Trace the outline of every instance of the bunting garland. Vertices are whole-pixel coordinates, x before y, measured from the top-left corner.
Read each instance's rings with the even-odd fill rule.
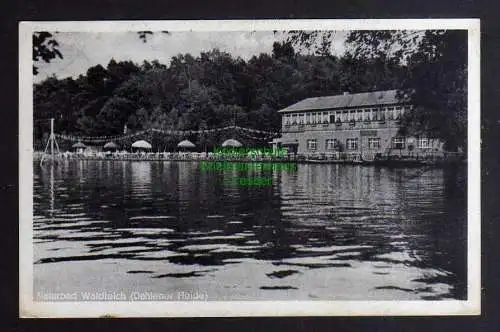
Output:
[[[237,130],[249,138],[257,140],[267,140],[281,135],[279,133],[241,127],[233,125],[234,126],[229,126],[218,128],[199,130],[184,130],[184,131],[153,128],[136,132],[134,133],[116,136],[80,136],[60,134],[53,134],[59,139],[74,142],[91,143],[89,144],[96,143],[94,144],[105,143],[111,141],[120,141],[137,138],[146,135],[153,133],[174,136],[186,136],[196,134],[207,134],[230,130]],[[251,134],[259,134],[265,137],[257,137]]]
[[[249,132],[261,134],[264,134],[270,136],[279,136],[280,134],[281,133],[265,131],[254,129],[246,128],[237,126],[233,126],[234,128],[242,130]]]
[[[253,140],[266,141],[272,140],[272,139],[276,137],[276,135],[266,135],[261,137],[257,137],[251,134],[246,130],[241,130],[240,133],[241,134],[245,137]],[[243,129],[247,129],[245,128],[240,128]]]

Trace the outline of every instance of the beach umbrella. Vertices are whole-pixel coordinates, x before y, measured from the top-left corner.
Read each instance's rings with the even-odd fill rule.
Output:
[[[74,149],[76,149],[76,152],[79,153],[83,153],[83,152],[86,147],[86,145],[81,142],[78,142],[72,145],[73,150]]]
[[[73,143],[72,148],[86,148],[86,145],[82,144],[84,143],[78,142],[74,144]]]
[[[112,142],[109,142],[105,144],[103,148],[106,149],[112,150],[116,150],[118,149],[118,145],[116,143]]]
[[[228,139],[222,143],[222,147],[242,147],[242,144],[238,141],[234,139]]]
[[[186,140],[184,140],[179,143],[178,143],[177,147],[182,148],[194,148],[195,146],[196,145],[191,142],[192,141]]]
[[[132,145],[133,148],[148,149],[152,149],[152,148],[151,144],[144,140],[141,140],[134,142]]]

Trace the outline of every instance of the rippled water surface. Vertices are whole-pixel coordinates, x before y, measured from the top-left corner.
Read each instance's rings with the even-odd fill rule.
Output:
[[[466,294],[466,185],[464,169],[420,168],[396,169],[350,165],[297,165],[297,170],[243,170],[239,168],[219,170],[201,170],[198,162],[65,161],[55,166],[34,164],[34,262],[35,298],[39,292],[115,291],[124,292],[204,292],[209,300],[265,300],[278,299],[321,300],[464,299]],[[272,185],[244,186],[228,183],[228,179],[247,176],[272,177]]]

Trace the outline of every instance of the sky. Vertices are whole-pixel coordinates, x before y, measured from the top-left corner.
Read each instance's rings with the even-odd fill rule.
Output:
[[[63,56],[63,59],[56,58],[49,63],[38,62],[39,74],[34,77],[34,82],[39,82],[50,76],[54,75],[59,78],[75,77],[86,72],[88,68],[100,64],[105,67],[112,58],[118,61],[130,60],[139,64],[146,60],[150,61],[155,60],[168,65],[172,57],[178,54],[189,53],[196,57],[202,52],[216,48],[247,60],[254,55],[272,52],[272,44],[276,41],[283,41],[287,36],[283,33],[274,33],[270,31],[240,32],[236,31],[220,32],[222,31],[182,32],[175,31],[169,34],[159,33],[149,35],[146,44],[139,38],[136,32],[61,32],[53,34],[59,44],[59,49]],[[344,43],[347,32],[341,31],[335,33],[332,49],[332,54],[341,55],[345,52]]]

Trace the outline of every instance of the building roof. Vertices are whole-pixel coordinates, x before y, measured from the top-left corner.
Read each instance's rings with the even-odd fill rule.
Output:
[[[331,109],[355,107],[372,106],[378,105],[395,104],[404,102],[397,97],[397,90],[387,90],[385,91],[377,91],[361,93],[329,96],[309,98],[302,100],[279,111],[280,112],[286,112],[301,111],[325,109]]]

